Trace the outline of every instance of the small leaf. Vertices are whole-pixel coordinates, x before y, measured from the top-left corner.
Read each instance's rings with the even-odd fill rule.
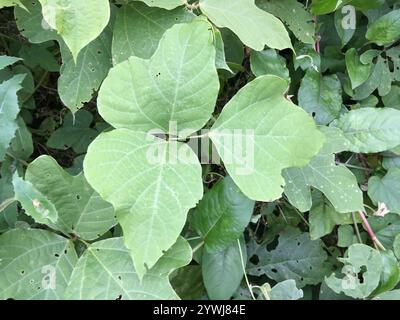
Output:
[[[367,81],[371,73],[372,67],[371,63],[366,65],[361,63],[357,54],[357,50],[354,48],[350,48],[346,53],[345,59],[346,61],[347,71],[349,75],[352,86],[352,90],[358,87]]]

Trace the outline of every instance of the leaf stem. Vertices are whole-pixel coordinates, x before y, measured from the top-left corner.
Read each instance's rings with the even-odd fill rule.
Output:
[[[359,243],[363,243],[362,240],[358,226],[356,219],[355,214],[356,213],[352,212],[352,218],[356,234],[357,238]]]
[[[257,300],[256,299],[252,290],[252,287],[248,279],[246,272],[245,267],[242,250],[241,247],[240,241],[241,240],[237,239],[238,246],[240,255],[241,263],[244,274],[244,275],[248,289],[250,293],[253,300]]]
[[[6,152],[6,156],[7,155],[15,160],[20,162],[22,164],[27,167],[29,164],[29,163],[23,160],[16,157],[12,154],[10,152]]]
[[[358,211],[359,214],[363,222],[363,224],[366,230],[374,244],[374,246],[375,246],[381,250],[385,251],[386,250],[375,234],[368,221],[363,211]]]
[[[204,241],[203,241],[201,242],[197,245],[197,246],[192,249],[192,252],[193,254],[197,251],[204,245]]]
[[[17,200],[13,197],[11,198],[9,198],[5,200],[1,203],[0,204],[0,212],[4,211],[6,208],[14,202]]]

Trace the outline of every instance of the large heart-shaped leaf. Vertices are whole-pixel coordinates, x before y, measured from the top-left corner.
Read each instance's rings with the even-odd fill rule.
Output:
[[[281,174],[282,170],[289,167],[300,167],[305,165],[319,152],[324,140],[323,134],[318,131],[312,118],[300,108],[284,98],[284,94],[287,89],[287,82],[275,76],[266,75],[255,79],[239,91],[224,108],[220,116],[213,126],[210,135],[230,175],[245,195],[254,200],[265,201],[275,200],[281,196],[284,180]]]
[[[150,136],[145,133],[123,129],[118,129],[110,132],[101,134],[90,146],[84,164],[85,175],[90,183],[100,194],[104,199],[112,203],[116,210],[118,220],[124,232],[125,244],[132,254],[136,271],[141,278],[145,274],[146,268],[151,269],[163,254],[167,250],[175,243],[185,223],[188,210],[196,205],[201,198],[203,193],[201,174],[201,167],[194,152],[185,144],[173,141],[169,142]]]
[[[243,43],[253,49],[260,51],[264,49],[265,45],[271,48],[280,49],[293,48],[288,34],[282,22],[277,18],[271,14],[257,7],[254,2],[256,0],[202,0],[199,2],[202,12],[216,25],[222,28],[226,27],[232,30],[240,39]]]
[[[185,137],[201,128],[209,119],[214,109],[219,87],[219,83],[215,63],[215,49],[213,45],[213,34],[211,25],[203,19],[198,18],[189,24],[178,24],[167,30],[162,39],[158,48],[150,60],[143,60],[134,56],[112,68],[99,93],[98,104],[99,111],[105,120],[117,128],[127,128],[140,131],[158,129],[165,133],[169,133]],[[171,122],[175,122],[176,128],[170,130]]]

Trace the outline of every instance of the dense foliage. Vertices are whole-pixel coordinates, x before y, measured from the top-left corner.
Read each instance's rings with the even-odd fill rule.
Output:
[[[0,299],[256,299],[260,300],[327,299],[400,299],[400,0],[198,0],[0,0],[0,291]]]

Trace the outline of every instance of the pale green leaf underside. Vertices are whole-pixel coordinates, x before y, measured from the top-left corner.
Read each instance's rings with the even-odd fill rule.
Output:
[[[359,210],[363,210],[363,198],[356,179],[352,172],[343,165],[336,165],[335,160],[335,154],[349,149],[349,143],[344,137],[341,131],[336,128],[321,127],[321,132],[323,132],[327,138],[326,142],[318,155],[314,157],[308,165],[302,168],[289,168],[284,171],[284,175],[286,182],[285,189],[285,193],[292,205],[293,205],[303,212],[308,211],[311,207],[312,203],[311,194],[311,187],[314,187],[323,192],[338,212],[345,213]]]
[[[32,229],[14,229],[0,236],[0,299],[43,300],[64,299],[64,292],[70,279],[71,274],[77,260],[77,256],[73,244],[68,240],[53,233],[44,230]]]
[[[183,8],[177,8],[174,10],[167,10],[155,7],[149,7],[144,4],[135,1],[122,6],[117,12],[116,21],[113,30],[112,55],[113,64],[115,65],[126,60],[131,56],[136,56],[143,59],[148,59],[153,55],[157,48],[162,37],[167,29],[171,28],[174,24],[181,23],[190,22],[195,16]]]
[[[108,23],[110,18],[110,5],[108,0],[87,0],[83,1],[79,0],[39,0],[42,5],[42,12],[45,20],[49,27],[55,30],[63,39],[70,50],[75,61],[76,61],[79,53],[82,49],[99,36]]]
[[[203,19],[199,18],[188,24],[177,24],[165,32],[158,48],[150,60],[143,60],[136,57],[132,57],[111,69],[100,90],[98,101],[99,112],[105,120],[117,128],[126,128],[141,131],[156,129],[165,133],[169,132],[175,135],[186,136],[202,128],[209,119],[214,109],[219,87],[218,75],[215,66],[215,51],[211,25]],[[178,132],[170,128],[171,121],[176,122]],[[187,129],[182,134],[181,129]]]
[[[0,58],[0,70],[1,70],[8,66],[13,64],[18,61],[22,60],[21,58],[9,56],[1,55]]]
[[[163,8],[169,10],[176,8],[176,7],[184,5],[186,3],[185,0],[134,0],[136,1],[140,1],[146,3],[148,6],[155,7]]]
[[[232,30],[241,40],[244,44],[255,50],[259,51],[263,50],[265,45],[271,48],[280,49],[293,48],[288,34],[282,22],[271,14],[259,8],[255,5],[254,0],[200,0],[200,6],[201,10],[213,23],[219,27],[226,27]]]
[[[54,223],[49,223],[50,226],[65,233],[70,233],[75,234],[84,239],[91,240],[98,238],[116,224],[116,220],[114,217],[114,211],[111,205],[102,199],[89,185],[82,174],[75,176],[70,175],[60,167],[54,159],[48,156],[41,156],[34,161],[28,166],[25,178],[30,183],[53,203],[58,212],[58,220]]]
[[[137,273],[142,277],[146,271],[145,264],[149,268],[153,267],[158,260],[176,241],[185,223],[188,210],[194,207],[203,194],[200,163],[194,153],[187,145],[176,142],[167,142],[157,138],[151,137],[145,133],[123,129],[118,129],[107,133],[102,133],[90,146],[84,164],[85,175],[90,183],[100,194],[104,199],[112,203],[116,210],[118,221],[121,225],[124,232],[125,245],[129,248],[132,255]],[[180,153],[173,152],[174,148]]]
[[[303,296],[303,290],[297,288],[295,280],[291,279],[287,280],[285,280],[281,282],[280,282],[273,287],[270,293],[270,296],[271,300],[297,300],[302,298]]]
[[[271,201],[280,197],[283,190],[284,180],[281,174],[282,170],[289,167],[300,167],[306,165],[319,151],[324,141],[324,135],[318,131],[312,118],[300,108],[284,98],[284,93],[287,88],[287,81],[277,77],[266,75],[255,79],[239,91],[224,108],[220,116],[212,128],[210,136],[222,159],[229,174],[245,195],[251,199],[261,201]],[[232,143],[236,129],[241,129],[241,143]]]
[[[3,160],[7,149],[16,132],[17,128],[16,118],[20,110],[17,93],[21,88],[21,84],[26,75],[15,75],[10,79],[5,81],[0,84],[0,161]]]
[[[66,292],[66,299],[93,300],[158,300],[179,299],[169,283],[168,275],[173,269],[189,263],[191,259],[190,246],[188,251],[180,251],[182,244],[178,244],[177,252],[174,245],[165,256],[174,257],[179,263],[172,264],[162,258],[155,267],[155,269],[150,271],[141,279],[135,270],[129,251],[124,245],[123,238],[113,238],[97,242],[91,245],[80,258],[73,272],[70,283]],[[159,269],[164,270],[169,269],[167,273],[159,273]],[[185,240],[180,239],[181,242]]]
[[[343,115],[334,125],[342,130],[346,139],[350,141],[349,151],[360,153],[375,153],[385,151],[397,147],[400,143],[400,111],[395,109],[387,108],[364,108],[353,110]]]

